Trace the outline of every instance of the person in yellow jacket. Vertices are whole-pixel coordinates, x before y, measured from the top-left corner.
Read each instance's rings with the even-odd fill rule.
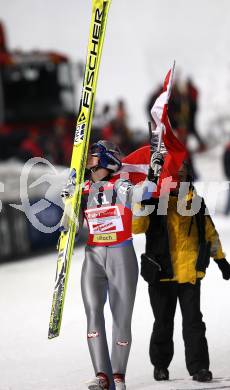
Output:
[[[211,217],[207,214],[207,210],[203,199],[196,194],[191,182],[191,176],[188,165],[184,163],[179,173],[180,182],[190,182],[190,192],[185,196],[180,196],[179,187],[170,192],[167,213],[163,216],[159,211],[159,199],[153,199],[144,203],[155,207],[153,212],[149,215],[144,217],[134,217],[133,222],[133,234],[145,232],[146,236],[146,251],[141,257],[141,274],[148,283],[150,300],[155,319],[150,344],[150,360],[154,367],[154,380],[169,380],[168,368],[173,357],[174,351],[173,338],[174,318],[177,300],[179,300],[183,321],[183,336],[185,347],[186,366],[193,380],[204,382],[212,380],[212,374],[209,370],[209,355],[207,341],[205,335],[206,327],[202,319],[202,314],[200,310],[200,281],[205,275],[205,271],[209,264],[210,256],[214,258],[222,273],[224,279],[230,279],[230,265],[225,258],[219,238]],[[193,207],[200,211],[193,213]],[[182,209],[188,211],[183,213]]]

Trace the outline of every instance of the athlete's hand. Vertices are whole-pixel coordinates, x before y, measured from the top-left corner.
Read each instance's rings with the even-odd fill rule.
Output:
[[[159,279],[159,271],[161,271],[161,268],[159,264],[151,258],[145,254],[142,254],[141,257],[141,275],[147,283],[151,284],[155,282]]]
[[[150,160],[149,172],[148,173],[148,179],[151,181],[155,181],[160,175],[164,161],[164,157],[162,153],[156,151],[156,152],[153,153]]]
[[[222,273],[223,279],[228,280],[230,279],[230,264],[228,262],[224,257],[223,259],[215,260],[215,261],[217,264]]]

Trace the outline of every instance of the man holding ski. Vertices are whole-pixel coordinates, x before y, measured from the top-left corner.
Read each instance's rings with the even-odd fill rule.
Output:
[[[155,183],[158,178],[158,172],[163,164],[163,159],[160,153],[154,153],[148,161],[150,165],[148,179],[141,185],[136,188],[128,180],[122,179],[118,180],[111,176],[121,168],[120,156],[116,146],[102,141],[93,146],[89,154],[88,169],[90,169],[90,180],[85,183],[82,197],[82,188],[91,132],[97,82],[109,8],[111,0],[93,0],[89,40],[79,112],[74,139],[69,179],[62,193],[65,206],[60,226],[60,235],[58,243],[58,256],[48,335],[49,339],[59,336],[70,266],[81,207],[89,228],[89,236],[82,273],[82,293],[87,317],[88,327],[87,334],[90,352],[96,376],[87,388],[94,390],[115,389],[125,390],[125,374],[131,343],[131,319],[138,275],[137,261],[133,247],[131,230],[132,220],[132,203],[151,197],[152,193],[156,187]],[[113,342],[111,360],[109,355],[106,337],[103,310],[107,294],[109,298],[113,317]]]

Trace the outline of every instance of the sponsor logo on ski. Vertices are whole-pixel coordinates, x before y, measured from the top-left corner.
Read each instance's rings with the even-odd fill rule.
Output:
[[[78,123],[85,122],[86,120],[86,116],[85,116],[84,112],[82,112],[78,119]]]
[[[112,242],[117,240],[117,234],[115,233],[111,233],[109,234],[99,234],[94,235],[93,240],[93,242],[101,243],[104,242]]]
[[[62,261],[63,256],[64,254],[64,250],[61,250],[58,255],[58,260],[61,261]]]
[[[82,142],[83,142],[84,136],[85,123],[78,125],[76,128],[74,143],[76,145]]]
[[[94,22],[92,34],[91,47],[89,59],[87,66],[85,81],[85,87],[83,92],[82,103],[84,107],[89,108],[90,106],[90,100],[93,85],[95,77],[95,71],[97,63],[97,59],[99,51],[99,42],[101,34],[102,27],[103,11],[100,11],[100,9],[96,9]]]

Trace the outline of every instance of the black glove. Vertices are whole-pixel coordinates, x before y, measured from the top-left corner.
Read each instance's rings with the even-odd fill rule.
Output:
[[[163,164],[164,164],[164,158],[162,153],[156,151],[156,152],[153,153],[150,160],[150,164],[148,174],[148,180],[156,182],[161,172]]]
[[[159,280],[158,275],[161,270],[161,269],[160,265],[151,258],[145,254],[142,254],[141,257],[141,276],[143,277],[145,281],[149,283],[153,283],[157,280]]]
[[[225,280],[229,280],[230,278],[230,265],[226,259],[224,257],[223,259],[215,260],[214,260],[218,266],[222,273],[222,275]]]

